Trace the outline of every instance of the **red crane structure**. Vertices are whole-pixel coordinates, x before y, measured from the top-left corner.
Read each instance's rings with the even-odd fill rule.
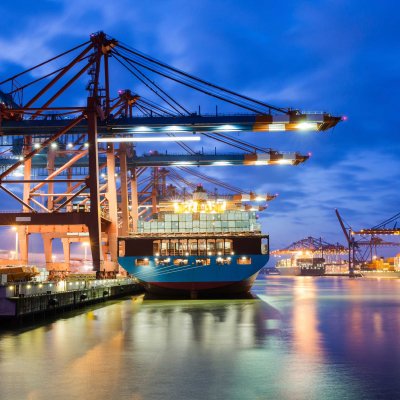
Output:
[[[296,165],[305,161],[308,157],[295,153],[281,153],[236,139],[232,134],[240,132],[253,132],[257,135],[270,132],[308,130],[322,132],[334,127],[342,118],[325,113],[304,113],[297,109],[277,107],[211,83],[155,59],[99,31],[89,36],[89,40],[79,45],[0,82],[0,143],[2,155],[0,165],[0,189],[19,205],[19,210],[0,213],[0,225],[12,225],[18,229],[20,264],[28,264],[28,236],[38,232],[43,238],[47,269],[53,272],[67,270],[72,242],[90,242],[93,265],[98,277],[114,277],[118,271],[117,235],[128,235],[137,221],[140,200],[138,182],[148,168],[169,167],[170,175],[175,177],[190,166],[203,165]],[[202,115],[200,111],[192,112],[163,89],[156,79],[175,83],[236,107],[242,112],[231,115]],[[189,158],[166,155],[145,164],[146,157],[138,157],[133,148],[134,142],[159,140],[176,142],[187,154]],[[201,138],[212,140],[224,146],[233,146],[245,153],[239,161],[227,155],[207,159],[187,145],[186,141],[194,141]],[[159,103],[129,89],[116,90],[123,71],[127,72],[137,87],[157,98]],[[62,240],[65,262],[56,264],[52,258],[52,243],[57,238]],[[152,184],[163,178],[161,174]]]

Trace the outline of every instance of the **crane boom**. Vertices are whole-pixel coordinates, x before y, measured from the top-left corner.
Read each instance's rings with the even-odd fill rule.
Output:
[[[350,243],[350,237],[345,227],[342,219],[338,210],[339,209],[335,209],[335,212],[342,229],[343,232],[346,238],[348,243]]]

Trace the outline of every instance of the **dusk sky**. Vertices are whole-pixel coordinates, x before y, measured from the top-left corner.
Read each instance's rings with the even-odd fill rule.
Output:
[[[312,152],[311,159],[301,166],[206,168],[200,170],[256,193],[279,193],[279,197],[270,204],[268,211],[260,215],[265,231],[270,234],[272,248],[282,247],[308,236],[322,237],[329,241],[345,242],[333,209],[338,208],[346,220],[355,228],[371,227],[399,212],[400,151],[398,118],[400,79],[399,4],[394,1],[347,1],[343,0],[287,1],[238,0],[202,1],[174,0],[137,2],[125,0],[104,1],[84,0],[22,1],[0,2],[1,27],[0,34],[0,81],[87,40],[90,33],[102,30],[118,40],[192,74],[241,93],[280,107],[291,107],[306,111],[326,111],[335,115],[346,115],[348,119],[329,132],[269,133],[241,133],[240,139],[285,151]],[[179,100],[195,112],[200,103],[204,112],[214,112],[216,102],[203,96],[178,92]],[[132,77],[115,77],[115,85],[132,86]],[[71,104],[84,101],[85,92],[70,94]],[[219,105],[220,112],[232,111],[231,107]],[[208,148],[214,150],[215,143]]]

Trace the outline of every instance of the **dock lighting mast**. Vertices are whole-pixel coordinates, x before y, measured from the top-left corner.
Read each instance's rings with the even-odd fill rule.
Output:
[[[297,132],[307,130],[322,132],[334,127],[342,118],[326,113],[304,113],[297,109],[277,107],[214,84],[178,69],[141,52],[101,32],[91,34],[89,40],[0,82],[0,191],[20,209],[0,214],[0,225],[12,225],[18,227],[19,257],[22,264],[28,264],[28,241],[30,235],[36,233],[42,235],[47,267],[52,277],[69,269],[69,249],[72,242],[85,242],[89,234],[93,265],[98,277],[115,277],[118,272],[117,235],[128,235],[137,226],[139,194],[138,184],[147,168],[173,168],[203,165],[212,166],[235,165],[298,165],[309,158],[296,152],[284,153],[247,143],[235,136],[239,132],[252,132],[256,136],[283,131]],[[171,82],[236,107],[239,111],[232,115],[204,115],[194,112],[164,90],[158,80]],[[130,141],[141,141],[143,136],[147,141],[164,140],[173,141],[184,150],[186,159],[171,154],[157,157],[138,156]],[[219,145],[232,146],[241,152],[235,156],[224,153],[212,156],[193,149],[185,142],[189,140],[194,144],[201,138],[207,143],[213,141]],[[122,78],[121,70],[129,75],[129,83],[133,79],[136,87],[144,89],[140,94],[117,88],[113,78],[118,74],[118,81]],[[54,262],[51,257],[53,240],[61,240],[64,251],[64,262]],[[70,91],[82,89],[83,82],[86,92],[86,102],[82,105],[70,104]]]

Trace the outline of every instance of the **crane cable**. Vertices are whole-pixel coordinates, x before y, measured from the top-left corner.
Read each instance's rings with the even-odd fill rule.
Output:
[[[288,113],[289,110],[274,106],[235,92],[220,86],[216,85],[180,70],[153,58],[127,45],[123,45],[120,41],[117,46],[117,47],[121,48],[152,63],[156,64],[162,67],[184,76],[195,81],[204,85],[208,86],[235,96],[247,101],[260,105],[269,109],[277,111],[283,113]]]

